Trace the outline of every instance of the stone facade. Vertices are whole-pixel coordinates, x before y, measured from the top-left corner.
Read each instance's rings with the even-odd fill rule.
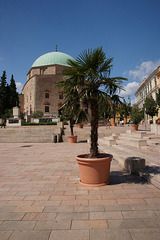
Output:
[[[19,102],[20,112],[22,112],[23,114],[24,110],[24,95],[22,94],[17,95],[19,96]]]
[[[58,109],[61,104],[63,101],[63,96],[60,91],[60,90],[55,87],[55,83],[59,81],[63,80],[62,72],[68,67],[64,66],[56,65],[53,65],[49,66],[45,66],[41,67],[31,68],[27,75],[27,81],[23,88],[22,93],[24,96],[24,113],[27,115],[31,115],[33,112],[42,111],[44,116],[58,115]]]
[[[138,108],[142,108],[145,101],[146,97],[148,97],[152,95],[153,99],[156,100],[156,92],[157,94],[159,87],[160,89],[160,66],[152,72],[148,78],[146,78],[141,82],[139,87],[135,94],[136,100],[136,104],[140,107]],[[160,117],[160,112],[159,110],[159,115],[158,114],[155,118],[154,116],[154,121],[159,117]],[[147,119],[148,121],[152,118],[148,116],[147,115]]]

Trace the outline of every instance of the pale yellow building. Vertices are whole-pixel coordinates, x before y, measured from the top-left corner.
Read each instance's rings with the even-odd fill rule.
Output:
[[[159,87],[160,89],[160,66],[152,72],[148,78],[143,78],[145,79],[141,82],[139,87],[135,94],[136,100],[136,104],[140,107],[138,108],[142,108],[145,101],[146,97],[148,97],[152,95],[153,99],[156,100],[156,92],[157,94]],[[160,118],[160,109],[158,113],[153,119],[155,121],[159,116]],[[149,116],[147,116],[147,119],[148,121],[152,118]]]

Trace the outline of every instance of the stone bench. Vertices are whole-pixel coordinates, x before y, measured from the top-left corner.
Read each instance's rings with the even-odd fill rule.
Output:
[[[135,137],[136,138],[142,138],[146,136],[146,132],[135,131],[131,130],[126,130],[126,134],[128,134]]]
[[[137,148],[141,148],[142,146],[146,146],[147,145],[147,141],[144,139],[143,139],[133,138],[135,139],[127,137],[125,138],[126,137],[122,137],[120,138],[119,139],[119,143],[122,144],[131,146]]]

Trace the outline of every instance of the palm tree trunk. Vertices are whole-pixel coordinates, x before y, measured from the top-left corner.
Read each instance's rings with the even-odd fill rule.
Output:
[[[70,124],[71,136],[74,136],[73,129],[74,126],[73,121],[74,120],[70,119]]]
[[[97,157],[98,155],[98,104],[97,99],[92,99],[91,102],[91,137],[90,135],[91,139],[91,144],[90,153],[90,157]]]

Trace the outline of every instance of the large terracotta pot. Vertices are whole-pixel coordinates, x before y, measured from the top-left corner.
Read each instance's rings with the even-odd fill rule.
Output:
[[[112,126],[117,126],[117,124],[118,123],[114,122],[113,121]]]
[[[68,136],[68,142],[71,143],[77,143],[77,136]]]
[[[131,124],[131,130],[133,130],[137,131],[138,129],[138,125],[134,124]]]
[[[101,153],[99,157],[100,158],[88,158],[89,154],[83,154],[79,155],[76,157],[79,167],[80,178],[80,182],[82,185],[91,186],[103,186],[110,183],[109,179],[110,169],[111,159],[112,161],[113,156],[109,154]]]
[[[78,128],[83,128],[83,124],[77,124]]]

